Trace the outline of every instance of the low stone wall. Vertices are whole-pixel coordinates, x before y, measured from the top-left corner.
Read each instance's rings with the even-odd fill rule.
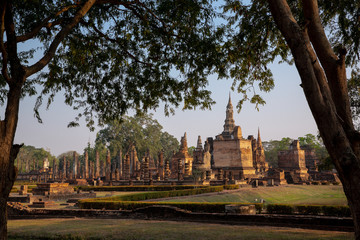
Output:
[[[119,210],[103,210],[81,209],[33,209],[25,208],[21,209],[18,205],[13,205],[8,211],[8,219],[24,219],[47,218],[65,218],[72,217],[95,218],[123,218],[160,220],[187,221],[225,224],[240,225],[274,226],[283,227],[292,227],[312,229],[330,230],[335,231],[346,231],[350,232],[354,231],[353,222],[351,218],[328,217],[320,216],[285,215],[266,215],[262,214],[254,215],[245,215],[229,213],[196,213],[169,206],[153,206],[137,209],[133,211]]]

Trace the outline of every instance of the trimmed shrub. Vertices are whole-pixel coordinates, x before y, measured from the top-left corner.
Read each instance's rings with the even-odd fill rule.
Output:
[[[79,204],[80,208],[91,209],[98,209],[117,210],[121,209],[122,210],[133,210],[144,207],[148,206],[161,205],[177,207],[181,209],[190,211],[195,212],[221,213],[225,213],[225,205],[232,205],[236,204],[243,205],[254,205],[252,204],[228,203],[204,203],[182,202],[176,202],[178,203],[170,202],[143,202],[121,201],[116,202],[112,201],[106,201],[100,202],[85,200],[79,200],[78,204]],[[255,206],[256,208],[256,203]]]
[[[351,212],[349,207],[347,206],[322,206],[322,210],[323,214],[329,216],[346,217],[351,217]]]
[[[293,214],[294,212],[294,206],[289,205],[275,204],[268,204],[266,208],[267,209],[267,213],[272,214]]]
[[[231,185],[226,185],[222,186],[224,187],[224,190],[232,190],[239,189],[239,185],[233,184]]]
[[[322,213],[322,206],[312,205],[299,205],[295,206],[296,211],[298,214],[307,215],[320,215],[318,214]]]
[[[162,185],[157,186],[151,185],[145,185],[141,186],[78,186],[77,188],[84,191],[89,191],[93,190],[94,191],[169,191],[176,190],[193,189],[204,188],[208,188],[209,186],[186,185],[178,185],[180,186],[174,185],[175,186],[170,185],[166,185],[162,186]]]
[[[223,186],[215,186],[213,187],[199,188],[195,189],[179,190],[171,191],[153,192],[137,193],[128,195],[111,197],[103,198],[97,198],[93,200],[97,201],[139,201],[151,199],[164,198],[172,197],[185,196],[200,194],[214,192],[219,192],[223,190]]]

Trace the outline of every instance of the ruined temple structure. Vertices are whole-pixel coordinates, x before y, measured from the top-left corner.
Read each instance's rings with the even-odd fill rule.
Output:
[[[183,137],[181,139],[180,147],[179,151],[172,156],[171,163],[171,174],[170,178],[178,178],[179,173],[180,174],[182,175],[186,173],[188,176],[192,174],[192,166],[193,158],[189,155],[188,151],[187,142],[186,132]],[[185,164],[187,167],[186,166],[187,171],[185,173]],[[181,169],[178,169],[178,166],[181,166]],[[179,163],[180,160],[180,165]]]
[[[300,183],[308,181],[309,179],[308,169],[306,168],[305,157],[305,150],[300,149],[300,145],[298,140],[294,140],[290,145],[289,150],[281,151],[278,152],[278,167],[285,171],[285,177],[288,183]]]
[[[202,137],[198,136],[197,146],[195,150],[193,152],[193,162],[192,166],[194,170],[195,169],[205,173],[206,175],[206,171],[211,171],[211,160],[210,147],[208,141],[205,141],[204,148],[202,147],[202,143],[201,138]]]
[[[309,172],[317,172],[318,170],[318,165],[319,161],[320,161],[316,155],[315,151],[316,150],[311,147],[312,146],[306,145],[305,146],[301,146],[301,149],[305,151],[305,162],[307,169],[308,167]]]
[[[238,180],[255,178],[264,175],[268,168],[265,158],[264,150],[262,146],[260,135],[260,130],[258,133],[258,140],[254,139],[253,136],[249,136],[247,140],[242,137],[242,131],[240,126],[236,126],[233,116],[233,107],[230,95],[226,110],[226,117],[223,132],[215,137],[215,140],[209,141],[210,145],[209,148],[212,154],[213,160],[213,165],[212,167],[213,171],[219,171],[220,169],[224,172],[231,175],[233,179]]]
[[[253,166],[255,169],[257,175],[261,175],[264,176],[266,172],[269,168],[268,164],[265,159],[265,154],[260,135],[260,131],[258,128],[258,137],[256,140],[252,135],[248,136],[248,140],[251,140],[252,145],[253,159]]]

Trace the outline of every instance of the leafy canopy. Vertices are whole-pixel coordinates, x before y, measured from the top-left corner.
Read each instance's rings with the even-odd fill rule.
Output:
[[[35,108],[36,115],[41,122],[38,110],[47,96],[47,107],[54,99],[55,94],[60,92],[65,94],[65,103],[80,111],[77,119],[84,116],[91,127],[94,123],[95,116],[102,123],[116,119],[125,114],[130,107],[140,112],[158,107],[160,101],[165,102],[165,113],[169,114],[183,101],[185,109],[191,109],[199,105],[203,108],[209,108],[213,102],[210,97],[210,92],[205,89],[207,82],[206,76],[214,71],[222,56],[219,45],[223,32],[220,27],[216,27],[213,21],[216,14],[212,6],[213,0],[170,0],[118,1],[99,0],[63,40],[57,49],[56,53],[44,71],[27,80],[23,93],[32,95],[36,94],[36,84],[40,84],[42,89]],[[19,41],[25,41],[24,47],[31,47],[19,53],[23,65],[33,62],[39,54],[45,54],[49,51],[60,30],[67,25],[86,1],[57,0],[53,1],[37,0],[14,0],[13,5],[13,12],[16,24],[15,29]],[[3,76],[0,80],[2,88],[0,92],[0,102],[5,104],[7,91]],[[75,120],[70,126],[78,125]]]
[[[121,149],[124,156],[133,144],[136,148],[138,155],[139,160],[146,155],[147,150],[152,158],[157,158],[160,151],[164,150],[164,158],[171,158],[173,151],[178,151],[179,145],[178,140],[168,133],[163,131],[161,126],[158,121],[152,118],[152,115],[143,114],[132,117],[125,116],[122,122],[114,121],[106,125],[106,127],[98,132],[96,140],[95,149],[97,149],[104,154],[106,146],[110,150],[112,158],[115,158]]]

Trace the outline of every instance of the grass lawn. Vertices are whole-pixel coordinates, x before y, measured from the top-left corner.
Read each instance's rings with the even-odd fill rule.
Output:
[[[226,193],[219,193],[206,196],[199,195],[180,197],[173,199],[162,200],[165,202],[230,202],[251,203],[258,202],[262,199],[265,199],[266,203],[275,204],[303,204],[326,205],[347,205],[347,201],[343,191],[342,186],[330,185],[283,185],[285,186],[271,187],[247,188],[241,188],[238,190],[229,191]]]
[[[314,239],[354,239],[353,233],[313,230],[308,230],[292,228],[269,227],[243,226],[183,222],[161,221],[153,221],[124,219],[33,219],[29,220],[8,220],[8,231],[9,239],[89,239],[93,240],[100,239],[136,239],[140,240],[161,239],[171,240],[184,239],[210,240],[225,239],[277,239],[297,239],[301,240]]]

